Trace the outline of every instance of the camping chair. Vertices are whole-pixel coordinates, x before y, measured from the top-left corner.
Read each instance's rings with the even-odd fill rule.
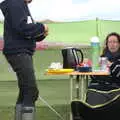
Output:
[[[73,120],[120,120],[120,95],[117,95],[116,97],[109,102],[103,105],[99,106],[92,106],[89,104],[88,103],[77,100],[72,101],[71,104],[71,108],[72,116]]]

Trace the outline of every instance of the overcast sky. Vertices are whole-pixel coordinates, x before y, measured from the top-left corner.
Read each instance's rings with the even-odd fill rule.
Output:
[[[92,19],[97,17],[101,19],[109,19],[120,20],[120,0],[33,0],[33,2],[29,5],[30,9],[32,15],[35,20],[39,20],[50,19],[56,21],[69,21],[85,19]],[[2,15],[0,12],[0,19]],[[19,3],[19,0],[18,1]]]

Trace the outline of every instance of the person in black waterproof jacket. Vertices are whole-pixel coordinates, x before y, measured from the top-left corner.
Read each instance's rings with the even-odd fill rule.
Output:
[[[1,0],[0,3],[0,8],[4,16],[4,44],[3,53],[8,62],[12,67],[14,71],[16,74],[18,80],[19,94],[16,102],[15,113],[15,120],[34,120],[35,110],[35,101],[37,100],[39,92],[37,87],[36,80],[34,72],[33,61],[32,57],[35,50],[37,40],[38,41],[42,41],[48,34],[48,28],[46,24],[39,23],[35,23],[31,16],[30,12],[27,5],[33,0]],[[29,22],[29,17],[31,20],[31,22]]]
[[[113,99],[116,95],[120,94],[120,35],[117,33],[115,32],[111,32],[113,33],[108,34],[105,41],[105,47],[101,56],[103,57],[107,57],[108,61],[108,65],[110,70],[110,75],[108,76],[91,76],[92,79],[88,87],[87,95],[86,96],[86,100],[89,104],[94,105],[101,103],[103,104],[106,101]]]

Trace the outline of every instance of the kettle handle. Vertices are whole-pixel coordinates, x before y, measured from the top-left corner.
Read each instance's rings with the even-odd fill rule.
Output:
[[[82,49],[74,48],[76,51],[80,52],[81,56],[81,60],[80,63],[82,63],[84,58],[83,57],[83,52],[80,50]]]

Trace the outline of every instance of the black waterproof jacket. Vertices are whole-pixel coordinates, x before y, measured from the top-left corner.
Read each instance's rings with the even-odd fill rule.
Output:
[[[15,54],[23,52],[26,52],[30,54],[33,54],[34,50],[36,46],[36,39],[42,40],[46,37],[43,36],[44,32],[44,25],[40,23],[32,23],[34,22],[29,23],[28,20],[30,17],[30,13],[27,4],[23,1],[25,0],[4,0],[1,4],[0,2],[0,7],[4,16],[4,43],[3,54]]]

